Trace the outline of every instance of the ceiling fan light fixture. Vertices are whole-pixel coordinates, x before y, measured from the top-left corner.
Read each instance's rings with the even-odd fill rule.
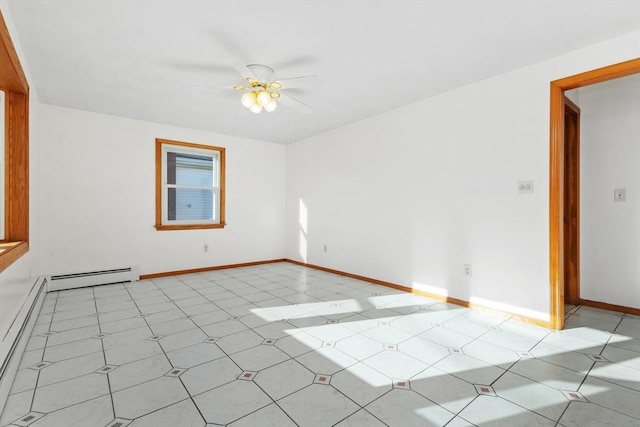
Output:
[[[277,103],[272,99],[270,99],[270,102],[262,108],[266,109],[265,110],[265,111],[270,112],[274,111],[277,107]]]
[[[250,109],[252,106],[256,105],[256,99],[255,92],[248,92],[244,94],[243,94],[241,98],[241,102],[243,106]]]
[[[258,114],[262,112],[263,107],[256,103],[250,106],[249,109],[252,113]]]
[[[266,107],[271,102],[271,98],[270,94],[266,91],[265,92],[264,90],[257,93],[256,100],[259,105],[263,107]]]

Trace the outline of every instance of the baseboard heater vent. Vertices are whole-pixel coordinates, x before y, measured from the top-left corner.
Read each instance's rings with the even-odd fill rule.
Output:
[[[139,280],[139,268],[136,266],[124,268],[80,273],[57,275],[51,275],[48,281],[48,291],[53,291],[101,285],[120,283],[127,282],[131,282]]]

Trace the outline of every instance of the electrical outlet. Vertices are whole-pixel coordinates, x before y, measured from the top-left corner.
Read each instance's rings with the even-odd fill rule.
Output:
[[[517,194],[533,194],[534,192],[534,182],[532,181],[518,181],[517,184]]]
[[[209,247],[208,244],[203,244],[202,249],[203,252],[206,253],[209,251]]]
[[[465,276],[467,276],[471,277],[472,275],[472,267],[470,264],[466,264],[464,265],[463,266],[463,271]]]

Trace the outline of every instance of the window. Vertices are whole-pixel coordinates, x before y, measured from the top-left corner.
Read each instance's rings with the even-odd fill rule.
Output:
[[[224,214],[225,148],[159,139],[156,140],[156,230],[170,230],[216,228],[225,227]]]
[[[3,138],[0,155],[3,171],[0,181],[0,213],[2,220],[2,235],[0,239],[0,272],[3,271],[28,251],[29,225],[29,109],[29,87],[18,57],[1,13],[0,14],[0,88],[3,92],[1,104]]]

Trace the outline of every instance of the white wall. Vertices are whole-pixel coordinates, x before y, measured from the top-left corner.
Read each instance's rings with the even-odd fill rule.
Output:
[[[287,257],[327,267],[401,284],[545,320],[549,318],[549,268],[548,263],[549,81],[639,56],[639,32],[635,32],[531,66],[482,81],[352,125],[290,145],[287,152]],[[535,180],[534,195],[516,195],[516,181]],[[306,212],[306,232],[300,224],[301,202]],[[463,264],[472,264],[473,277],[463,276]],[[306,242],[301,246],[301,234]]]
[[[639,308],[640,307],[640,76],[636,75],[579,89],[579,106],[581,110],[581,257],[580,298]],[[626,189],[626,202],[614,202],[614,191],[617,187]]]
[[[285,178],[285,147],[280,145],[47,105],[39,105],[38,133],[41,137],[41,166],[38,172],[41,178],[41,196],[37,203],[41,235],[40,272],[44,274],[91,271],[139,264],[141,274],[163,272],[236,263],[284,258]],[[228,225],[223,229],[172,231],[155,231],[155,141],[157,137],[167,139],[226,147],[226,218]],[[201,247],[205,243],[209,245],[209,252],[204,254]]]

